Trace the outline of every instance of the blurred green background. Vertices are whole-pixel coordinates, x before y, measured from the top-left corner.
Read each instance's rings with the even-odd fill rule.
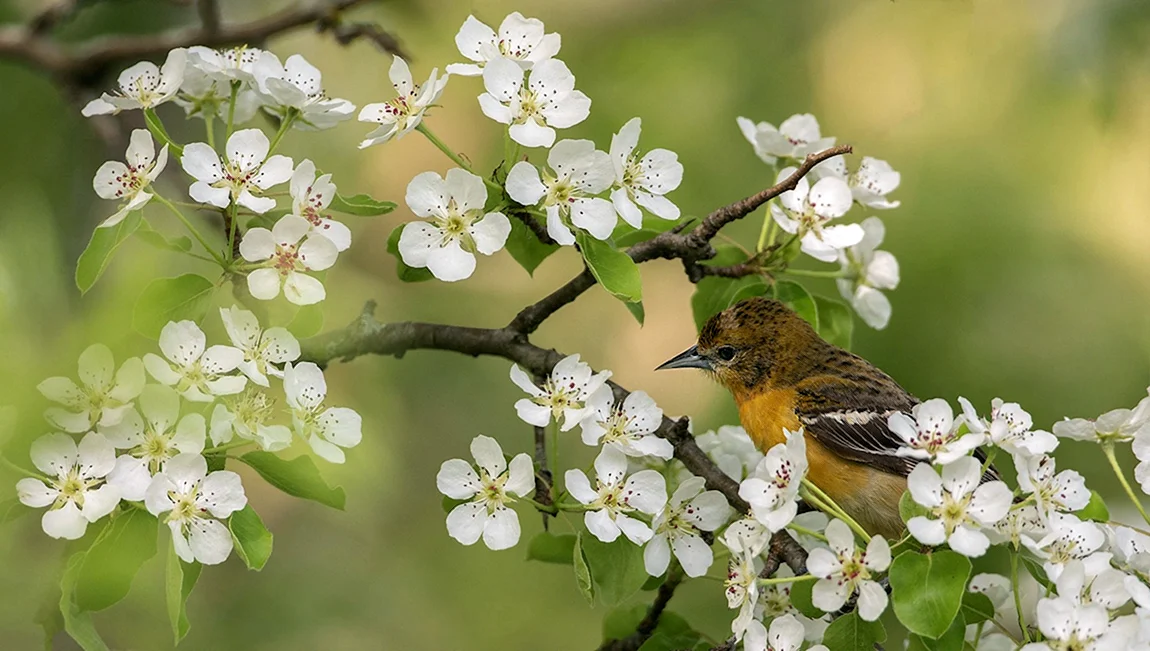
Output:
[[[395,32],[411,54],[416,81],[459,58],[452,37],[469,12],[494,26],[516,8],[563,35],[563,57],[594,102],[590,119],[561,135],[592,138],[605,150],[614,131],[633,115],[643,117],[642,148],[667,147],[679,153],[687,173],[673,200],[696,216],[759,189],[773,180],[734,126],[737,115],[778,123],[792,113],[813,112],[827,134],[902,171],[901,208],[880,214],[903,272],[890,327],[877,333],[856,322],[855,348],[922,398],[966,396],[985,409],[994,396],[1021,402],[1044,428],[1063,416],[1092,416],[1146,396],[1150,363],[1150,4],[1133,0],[807,2],[651,0],[505,1],[410,0],[378,4],[356,11]],[[247,494],[277,538],[275,553],[263,573],[247,572],[236,558],[204,573],[189,604],[188,649],[588,649],[598,644],[602,612],[584,604],[568,567],[524,563],[524,544],[503,553],[459,546],[447,536],[433,476],[443,459],[467,456],[468,441],[480,432],[497,437],[509,453],[530,449],[530,429],[516,419],[507,362],[417,351],[399,359],[364,358],[329,369],[330,400],[364,414],[364,440],[343,465],[322,468],[350,494],[346,513],[289,498],[252,479]],[[129,241],[94,291],[81,298],[71,280],[75,262],[96,224],[112,211],[90,191],[94,169],[123,151],[108,152],[76,105],[46,75],[0,59],[0,379],[5,401],[20,409],[16,448],[45,430],[35,384],[48,375],[74,375],[77,355],[91,342],[104,341],[123,358],[155,347],[129,329],[132,303],[148,280],[196,267],[140,243]],[[641,329],[616,301],[596,287],[541,328],[534,341],[583,356],[630,388],[645,388],[669,414],[692,414],[697,433],[737,419],[729,397],[699,374],[653,374],[652,368],[693,341],[689,285],[676,262],[659,261],[643,266],[647,322]],[[381,320],[431,320],[495,327],[580,270],[573,250],[551,257],[531,279],[504,253],[480,261],[476,276],[460,284],[400,284],[384,247],[390,230],[412,217],[404,207],[376,220],[348,218],[356,240],[328,277],[327,326],[343,326],[368,298],[378,300]],[[355,148],[368,126],[352,122],[322,133],[291,133],[280,152],[317,161],[342,189],[400,201],[409,178],[423,170],[448,170],[450,162],[418,135],[364,151]],[[0,648],[31,649],[41,644],[34,618],[56,575],[65,546],[44,536],[35,515],[0,526]],[[386,57],[364,42],[345,48],[304,28],[267,44],[281,58],[298,51],[322,69],[328,93],[362,104],[391,98]],[[172,645],[162,596],[163,555],[143,568],[128,599],[95,619],[115,649],[165,649]],[[439,136],[486,170],[501,158],[501,131],[478,111],[479,79],[454,78],[428,122]],[[173,3],[112,1],[81,11],[59,37],[78,41],[101,33],[153,31],[194,22],[194,9]],[[715,637],[724,637],[730,618],[718,583],[695,580],[680,590],[671,607]],[[1059,463],[1082,471],[1094,487],[1119,497],[1098,450],[1065,444]],[[169,105],[159,111],[178,141],[199,140],[202,127]],[[252,19],[281,7],[277,2],[224,2],[225,21]],[[22,22],[40,7],[37,2],[0,2],[0,19]],[[563,456],[571,465],[589,462],[591,452],[571,436]],[[759,216],[724,233],[752,246]],[[181,173],[165,173],[167,197],[187,188]],[[540,528],[538,517],[524,512],[524,542]],[[173,233],[176,227],[158,207],[148,212]],[[10,497],[15,477],[4,472],[0,497]],[[807,285],[834,296],[829,280]]]

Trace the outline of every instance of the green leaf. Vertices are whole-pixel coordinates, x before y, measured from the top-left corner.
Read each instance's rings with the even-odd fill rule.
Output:
[[[620,604],[638,592],[649,577],[644,566],[642,549],[623,537],[611,543],[604,543],[592,536],[581,539],[582,551],[595,586],[595,592],[603,605],[612,606]]]
[[[434,277],[430,270],[423,268],[417,268],[411,267],[404,263],[398,248],[399,239],[406,224],[400,224],[391,233],[387,242],[387,250],[396,260],[396,272],[399,279],[404,282],[421,282],[430,280]]]
[[[324,313],[320,303],[300,307],[290,322],[288,323],[287,328],[297,339],[304,339],[318,334],[322,328],[324,321]]]
[[[101,533],[89,549],[77,575],[75,587],[75,601],[78,608],[85,611],[102,610],[118,602],[128,594],[134,577],[143,563],[155,554],[158,525],[156,518],[145,511],[135,508],[129,508],[117,515]]]
[[[644,323],[645,317],[645,311],[642,302],[626,302],[624,305],[636,320],[641,327]]]
[[[97,227],[94,231],[88,245],[78,258],[75,274],[75,281],[82,294],[91,289],[104,272],[119,246],[139,228],[142,222],[142,214],[138,209],[129,213],[116,225],[105,227]]]
[[[153,228],[147,220],[143,219],[140,224],[140,228],[135,235],[148,244],[158,249],[184,253],[190,251],[192,247],[192,242],[190,238],[186,236],[181,236],[173,238],[168,238]]]
[[[814,296],[819,318],[819,326],[818,333],[826,341],[842,348],[849,350],[853,331],[853,319],[850,308],[841,302],[819,296]]]
[[[91,619],[90,613],[79,608],[74,600],[76,584],[87,554],[87,551],[77,553],[70,557],[60,585],[61,590],[60,607],[65,630],[72,639],[85,651],[108,651],[108,647],[102,640]]]
[[[0,524],[4,524],[18,519],[36,510],[26,506],[20,502],[18,498],[13,497],[4,500],[0,500]]]
[[[366,194],[361,194],[345,197],[337,193],[329,208],[334,211],[357,216],[380,216],[391,212],[398,206],[393,202],[376,200]]]
[[[617,249],[610,245],[580,231],[576,237],[586,263],[597,280],[612,295],[626,302],[639,302],[642,298],[642,286],[640,273],[637,265],[626,253]]]
[[[964,621],[966,625],[973,625],[993,619],[995,615],[994,603],[983,593],[967,591],[963,596],[962,601],[962,612]]]
[[[1105,523],[1110,521],[1110,514],[1103,498],[1097,491],[1090,490],[1090,500],[1086,507],[1075,513],[1080,519]]]
[[[937,639],[926,638],[912,633],[909,637],[908,651],[962,651],[965,643],[965,624],[962,618],[957,618],[944,634]]]
[[[874,651],[875,644],[884,642],[886,638],[885,629],[880,621],[868,622],[862,619],[855,610],[834,620],[826,630],[822,643],[831,651]]]
[[[154,108],[149,107],[144,109],[144,116],[146,126],[161,146],[165,144],[169,146],[169,153],[178,159],[182,157],[184,148],[173,140],[166,131],[161,121],[155,112]]]
[[[697,329],[701,329],[710,318],[739,300],[765,294],[770,288],[760,277],[749,276],[738,279],[733,279],[714,277],[703,278],[697,285],[691,300],[692,310]]]
[[[270,452],[252,451],[240,456],[239,459],[251,467],[273,486],[290,495],[315,501],[340,510],[344,510],[346,499],[345,491],[340,487],[332,487],[327,484],[310,456],[302,455],[290,460],[285,460]]]
[[[576,538],[573,550],[573,568],[579,591],[587,601],[589,605],[594,605],[595,598],[594,585],[588,564],[582,548],[583,539],[582,532],[576,533]]]
[[[533,537],[529,543],[527,553],[527,560],[535,560],[550,563],[570,565],[574,563],[574,549],[577,537],[573,534],[565,534],[557,535],[544,531]]]
[[[190,628],[190,624],[186,611],[186,602],[197,581],[202,569],[202,565],[198,563],[187,564],[180,560],[175,551],[174,545],[169,545],[166,564],[165,593],[167,609],[174,636],[174,641],[176,645],[186,636]]]
[[[267,530],[262,521],[251,505],[247,504],[244,508],[233,513],[229,518],[228,526],[233,538],[237,552],[249,569],[258,571],[262,570],[270,557],[273,547],[273,534]]]
[[[691,627],[683,617],[671,611],[664,611],[660,616],[656,627],[649,637],[639,649],[641,651],[678,651],[695,648],[705,638]],[[635,633],[638,626],[647,614],[649,606],[642,604],[616,608],[608,613],[603,620],[603,640],[604,644],[612,640],[624,639]]]
[[[1043,588],[1049,592],[1056,591],[1056,586],[1049,580],[1041,563],[1033,558],[1019,554],[1018,558],[1021,560],[1024,566],[1031,575]]]
[[[801,581],[790,584],[790,602],[798,611],[804,615],[813,619],[821,618],[825,613],[820,609],[813,605],[812,592],[815,581],[808,580],[806,581]]]
[[[894,610],[899,620],[912,632],[935,640],[946,633],[959,612],[972,566],[968,558],[952,551],[942,550],[929,554],[906,552],[896,558],[890,568],[889,577],[892,588],[891,598]]]
[[[774,287],[775,296],[805,320],[817,331],[819,330],[819,319],[818,308],[812,295],[801,285],[792,281],[777,281]]]
[[[929,509],[918,504],[913,498],[909,491],[905,491],[899,501],[899,513],[900,517],[904,523],[908,522],[911,518],[918,516],[927,516],[931,513]]]
[[[560,249],[557,244],[546,244],[540,241],[533,231],[517,218],[510,216],[511,229],[505,247],[511,256],[531,275],[541,262]],[[529,214],[524,217],[530,219],[537,219]]]
[[[197,274],[185,274],[177,277],[157,279],[148,284],[136,303],[133,312],[133,327],[142,334],[153,339],[157,339],[162,329],[168,322],[186,320],[200,321],[205,315],[217,286],[206,278]]]

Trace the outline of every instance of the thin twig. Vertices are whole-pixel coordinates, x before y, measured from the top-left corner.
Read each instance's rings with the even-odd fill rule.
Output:
[[[534,501],[543,505],[550,506],[554,504],[552,492],[553,476],[548,463],[546,441],[546,427],[534,426],[534,460],[536,465]],[[549,525],[549,513],[543,512],[542,517],[543,526],[546,531]]]
[[[652,636],[669,601],[674,595],[676,589],[683,579],[682,569],[676,564],[668,572],[667,578],[659,587],[654,600],[643,618],[637,626],[635,632],[625,638],[608,640],[599,647],[599,651],[636,651]]]

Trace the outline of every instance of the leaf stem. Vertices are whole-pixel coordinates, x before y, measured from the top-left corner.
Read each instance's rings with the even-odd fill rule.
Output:
[[[293,108],[289,108],[281,122],[279,127],[270,144],[269,148],[268,157],[272,155],[280,142],[299,114],[297,110]]]
[[[818,579],[819,577],[810,574],[807,574],[795,577],[782,577],[760,578],[757,581],[759,585],[769,585],[809,581]]]
[[[1102,449],[1111,467],[1126,493],[1145,521],[1150,525],[1150,516],[1144,508],[1136,494],[1128,482],[1116,458],[1113,443],[1106,442],[1102,444]]]
[[[227,267],[226,263],[212,247],[207,243],[205,239],[190,221],[180,212],[178,208],[165,198],[158,194],[153,194],[154,198],[164,205],[175,214],[190,232],[204,248],[221,267]]]
[[[856,532],[864,541],[868,542],[872,539],[870,535],[829,496],[808,479],[802,478],[802,487],[806,488],[809,495],[813,495],[822,505],[815,504],[820,508],[835,516],[842,520]]]
[[[784,274],[803,277],[826,278],[840,278],[844,277],[842,270],[818,270],[792,269],[788,268],[783,271]]]
[[[462,159],[458,154],[444,143],[427,128],[425,124],[421,122],[415,129],[421,133],[435,146],[457,165],[468,172],[474,174],[469,164]],[[501,195],[503,194],[504,188],[490,179],[485,177],[481,177],[485,184],[491,189]]]
[[[825,542],[827,540],[825,535],[819,532],[808,529],[799,525],[793,523],[787,524],[787,528],[801,535],[805,535]]]
[[[770,213],[769,208],[765,210],[763,222],[757,242],[756,251],[760,252],[764,250],[770,241],[774,239],[776,224]]]
[[[238,207],[234,197],[228,209],[229,213],[229,223],[228,242],[226,258],[230,261],[235,261],[235,241],[238,225],[237,213]]]

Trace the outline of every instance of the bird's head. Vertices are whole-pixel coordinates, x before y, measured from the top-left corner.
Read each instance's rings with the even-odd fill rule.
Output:
[[[736,396],[752,392],[791,369],[798,358],[825,345],[808,323],[779,301],[760,296],[742,301],[710,318],[702,328],[696,345],[664,363],[656,369],[699,368],[708,372]]]

